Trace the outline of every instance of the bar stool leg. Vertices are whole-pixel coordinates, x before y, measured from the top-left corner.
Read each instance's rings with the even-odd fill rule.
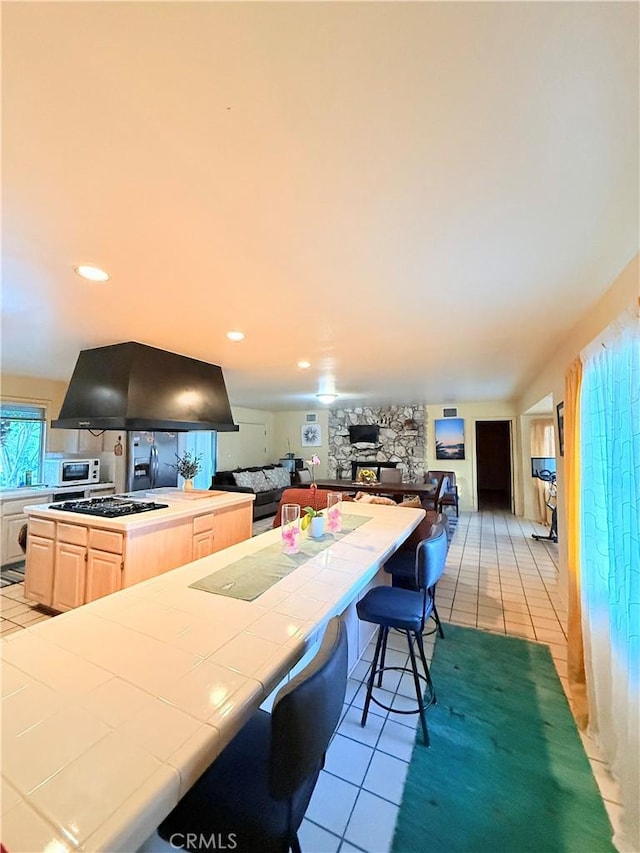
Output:
[[[407,629],[406,633],[408,644],[414,682],[420,718],[425,746],[430,747],[430,742],[427,728],[426,717],[418,673],[416,659],[410,632]],[[417,639],[421,632],[415,632]],[[421,644],[421,636],[419,642]]]
[[[382,686],[383,673],[384,667],[387,647],[389,628],[386,627],[383,629],[384,633],[382,645],[381,658],[379,668],[378,681],[377,685],[380,689]]]
[[[379,628],[375,652],[368,680],[366,698],[361,720],[361,726],[364,727],[366,723],[369,708],[373,689],[373,684],[376,672],[383,638],[385,629],[382,625]]]
[[[426,679],[430,692],[430,704],[436,704],[437,702],[434,685],[431,679],[430,672],[426,658],[424,649],[423,638],[421,632],[416,632],[416,639],[421,659],[424,669]]]
[[[444,638],[444,633],[440,619],[437,610],[435,600],[435,589],[432,589],[431,594],[432,598],[433,615],[437,626],[438,633],[441,638]]]

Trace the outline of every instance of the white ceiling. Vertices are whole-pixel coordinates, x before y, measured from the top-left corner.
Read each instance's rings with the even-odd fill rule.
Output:
[[[233,404],[278,409],[310,407],[316,392],[334,384],[344,406],[370,403],[479,401],[517,398],[583,311],[595,301],[638,250],[638,3],[3,3],[3,248],[2,343],[3,372],[67,380],[80,349],[132,339],[222,365]],[[81,262],[97,263],[112,274],[109,284],[89,284],[71,269]],[[247,333],[243,344],[228,343],[224,333],[235,327]],[[314,364],[306,373],[295,366],[304,357]]]

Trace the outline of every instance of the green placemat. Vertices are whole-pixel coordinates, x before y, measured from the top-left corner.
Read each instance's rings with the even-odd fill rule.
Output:
[[[281,542],[269,545],[226,566],[191,584],[190,588],[247,601],[253,601],[280,580],[304,563],[371,519],[370,516],[343,514],[342,523],[342,532],[335,534],[324,534],[321,539],[312,539],[308,537],[301,537],[301,549],[297,554],[285,555],[282,551]]]

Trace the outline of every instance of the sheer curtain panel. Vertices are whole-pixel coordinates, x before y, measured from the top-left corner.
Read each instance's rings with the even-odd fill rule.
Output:
[[[594,736],[620,785],[624,810],[620,829],[613,841],[621,851],[640,851],[640,736],[639,682],[640,678],[640,549],[639,526],[640,488],[640,333],[637,312],[624,316],[582,353],[583,371],[580,409],[581,431],[581,475],[580,546],[583,635],[589,711],[589,732]]]

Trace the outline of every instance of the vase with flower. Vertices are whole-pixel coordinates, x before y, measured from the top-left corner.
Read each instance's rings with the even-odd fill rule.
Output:
[[[312,495],[311,505],[304,508],[304,517],[302,523],[302,530],[309,528],[309,534],[311,538],[322,538],[324,531],[325,518],[322,510],[317,509],[317,485],[315,481],[315,466],[320,465],[320,459],[315,453],[310,460],[304,460],[309,467],[311,478],[310,490]]]
[[[192,490],[194,487],[193,479],[200,471],[202,464],[202,454],[197,455],[190,451],[186,451],[181,455],[175,454],[177,462],[171,465],[184,480],[183,487],[184,490]]]

